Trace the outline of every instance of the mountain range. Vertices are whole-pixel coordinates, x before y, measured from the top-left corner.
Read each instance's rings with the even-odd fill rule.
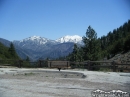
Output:
[[[77,35],[70,36],[68,35],[66,36],[65,36],[55,40],[48,39],[43,37],[38,36],[34,36],[26,38],[22,40],[15,40],[11,42],[14,44],[14,45],[17,53],[21,59],[25,59],[27,56],[31,59],[29,60],[47,59],[45,58],[53,59],[61,57],[66,56],[73,51],[73,49],[74,43],[75,43],[80,46],[83,45],[82,39],[83,38]],[[10,45],[10,41],[9,41],[5,39],[0,38],[0,42],[4,44],[5,46],[9,46]]]

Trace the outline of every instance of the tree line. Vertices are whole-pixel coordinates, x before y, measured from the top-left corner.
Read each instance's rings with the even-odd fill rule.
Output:
[[[73,52],[71,53],[67,56],[66,55],[66,60],[73,61],[81,61],[90,60],[92,61],[101,60],[105,58],[108,59],[112,58],[114,56],[119,53],[125,53],[129,51],[130,49],[130,20],[127,20],[129,21],[123,24],[123,25],[118,28],[113,30],[114,31],[110,31],[105,37],[105,35],[99,38],[98,39],[97,34],[95,30],[90,26],[88,28],[85,34],[86,35],[82,37],[84,45],[80,47],[77,46],[77,44],[74,44]]]
[[[109,59],[116,55],[116,54],[121,53],[125,53],[129,51],[130,49],[130,20],[128,20],[128,21],[118,28],[111,31],[105,36],[105,35],[99,38],[98,39],[97,34],[95,30],[90,26],[87,29],[85,34],[82,38],[84,45],[80,47],[75,44],[74,45],[73,51],[68,56],[64,57],[60,57],[59,59],[63,60],[65,59],[71,61],[84,61],[89,60],[93,61],[100,60],[105,58]],[[13,43],[10,44],[10,47],[5,47],[1,42],[0,45],[0,59],[20,59],[15,50]],[[27,55],[26,61],[30,61],[29,57]]]
[[[10,47],[8,47],[4,46],[0,41],[0,59],[20,59],[15,50],[15,48],[12,42],[10,45]]]

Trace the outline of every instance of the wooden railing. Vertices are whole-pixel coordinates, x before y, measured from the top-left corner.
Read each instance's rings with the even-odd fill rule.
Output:
[[[118,63],[115,61],[89,61],[79,62],[63,61],[54,61],[48,60],[50,61],[41,60],[34,62],[30,62],[22,60],[0,60],[0,66],[15,66],[20,68],[23,67],[32,67],[36,68],[37,67],[41,68],[45,67],[52,68],[67,68],[65,69],[72,68],[81,68],[85,69],[92,70],[95,68],[97,69],[98,67],[98,69],[102,68],[111,69],[113,72],[120,71],[130,72],[130,64],[127,63],[129,62],[123,63]]]
[[[15,66],[20,68],[23,67],[49,67],[47,65],[47,61],[43,60],[41,60],[34,62],[22,60],[10,60],[6,59],[8,60],[0,60],[0,64],[1,68],[3,66]]]
[[[92,70],[92,68],[97,68],[95,67],[100,68],[108,68],[112,70],[113,72],[120,71],[125,71],[130,72],[130,64],[126,63],[128,64],[118,63],[114,61],[85,61],[83,62],[71,62],[71,64],[76,64],[74,65],[79,64],[85,69]]]

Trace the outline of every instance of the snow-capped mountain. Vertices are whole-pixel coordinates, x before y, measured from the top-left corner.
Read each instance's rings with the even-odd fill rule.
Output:
[[[22,40],[18,41],[14,40],[16,41],[13,41],[14,44],[23,48],[37,50],[41,50],[41,47],[43,50],[43,46],[45,50],[45,46],[46,47],[50,46],[49,47],[56,44],[65,43],[71,42],[74,43],[82,44],[82,37],[81,37],[77,35],[71,36],[67,35],[67,36],[62,37],[56,40],[52,40],[42,37],[38,36],[34,36],[26,38]]]
[[[52,45],[57,44],[54,40],[51,40],[43,37],[37,36],[31,36],[33,37],[29,37],[19,41],[16,41],[16,40],[12,42],[17,46],[20,46],[21,48],[30,49],[35,51],[35,50],[39,51],[37,50],[42,50],[44,47],[44,50],[46,46],[48,46]]]
[[[82,43],[82,37],[81,37],[77,35],[73,35],[73,36],[68,35],[63,37],[62,37],[54,41],[62,43],[70,42],[77,43]]]
[[[28,41],[32,41],[38,44],[45,44],[48,40],[48,39],[43,37],[37,36],[34,36],[27,38],[20,41],[21,42]]]
[[[33,44],[43,45],[47,43],[48,42],[56,43],[54,42],[56,41],[48,39],[43,37],[37,36],[31,36],[33,37],[29,37],[19,41],[16,41],[16,40],[12,42],[26,43],[24,42],[28,43],[26,42],[33,42]]]
[[[38,36],[35,36],[29,37],[19,41],[13,41],[14,46],[18,49],[16,50],[18,54],[22,59],[25,59],[25,56],[29,56],[31,59],[36,60],[40,58],[44,59],[45,58],[49,57],[50,58],[55,58],[65,56],[71,52],[72,52],[74,43],[81,44],[82,44],[82,37],[81,37],[77,35],[71,36],[67,35],[67,36],[62,37],[56,40],[53,40]],[[24,55],[24,58],[23,57]]]

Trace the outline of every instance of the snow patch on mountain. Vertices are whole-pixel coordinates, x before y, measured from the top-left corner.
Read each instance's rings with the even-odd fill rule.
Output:
[[[71,35],[67,35],[65,36],[60,38],[56,40],[51,40],[43,37],[37,36],[35,36],[29,37],[19,41],[14,41],[12,42],[20,45],[22,45],[22,47],[26,45],[25,44],[29,45],[34,44],[40,45],[44,45],[49,43],[50,44],[54,44],[65,43],[70,42],[82,44],[82,37],[77,35],[69,36]]]
[[[37,36],[31,36],[33,37],[29,37],[20,41],[20,42],[24,42],[29,41],[34,42],[40,44],[44,44],[48,42],[50,40],[48,39],[43,37]]]
[[[60,38],[54,41],[62,43],[68,42],[79,43],[83,42],[82,41],[82,37],[77,35],[69,36],[71,35],[67,35],[65,36]]]

